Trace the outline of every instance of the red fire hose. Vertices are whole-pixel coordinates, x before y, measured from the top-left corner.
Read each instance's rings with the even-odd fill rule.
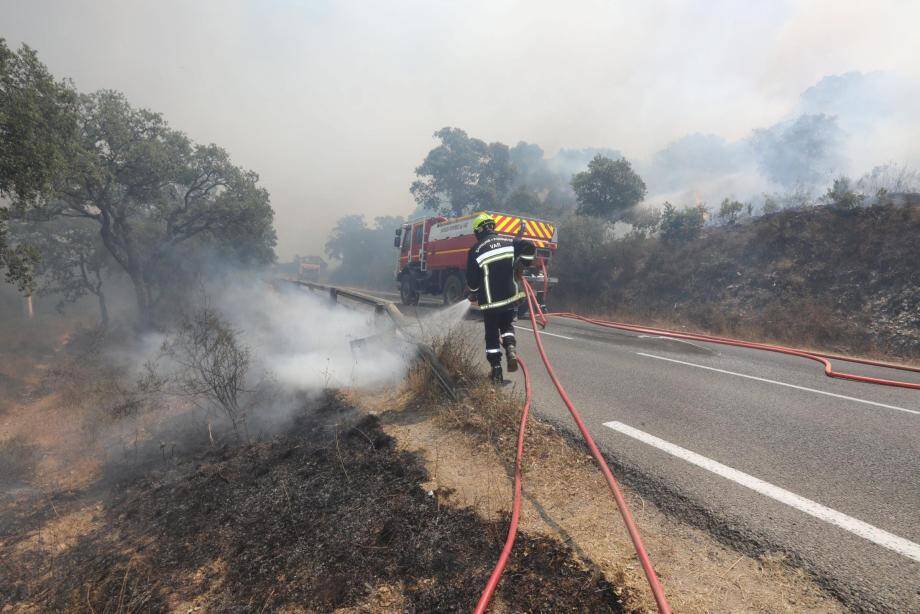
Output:
[[[523,407],[518,437],[514,479],[514,494],[511,519],[505,543],[497,563],[477,604],[474,614],[483,614],[486,609],[499,582],[512,550],[517,533],[522,497],[523,485],[521,468],[524,448],[525,429],[530,407],[532,395],[529,372],[524,361],[518,358],[524,377],[525,389],[525,401]]]
[[[535,310],[539,312],[545,327],[545,317],[541,311],[533,291],[528,282],[523,280],[525,291],[530,309],[530,316],[539,353],[549,376],[578,427],[613,495],[650,587],[660,613],[669,614],[671,610],[658,577],[655,571],[619,485],[593,439],[558,378],[547,356],[538,331]]]
[[[529,307],[530,316],[538,349],[547,371],[562,399],[568,408],[608,484],[611,490],[648,581],[660,613],[670,614],[671,610],[664,593],[663,588],[652,565],[637,528],[617,482],[578,413],[558,379],[546,354],[538,331],[535,310],[540,316],[542,325],[545,326],[546,319],[529,284],[523,280]],[[525,380],[525,400],[519,432],[515,472],[515,486],[511,521],[505,543],[498,561],[476,606],[475,614],[483,614],[486,609],[497,586],[508,560],[516,537],[523,489],[521,471],[525,431],[532,395],[529,372],[519,357]]]
[[[920,373],[920,367],[916,367],[866,359],[849,357],[833,354],[807,351],[775,345],[743,341],[725,337],[695,333],[689,333],[660,328],[646,327],[582,316],[571,312],[552,312],[544,314],[536,300],[534,300],[540,319],[540,324],[544,329],[547,324],[547,316],[574,319],[605,327],[673,338],[692,340],[756,349],[796,356],[823,363],[825,375],[829,377],[867,383],[912,389],[920,389],[920,383],[883,379],[835,371],[830,359],[908,372]]]
[[[898,365],[865,359],[857,359],[800,350],[781,346],[736,340],[730,338],[639,326],[587,317],[568,312],[555,312],[543,315],[541,325],[546,326],[546,315],[579,320],[604,327],[680,339],[699,341],[746,348],[756,349],[806,358],[823,364],[825,375],[829,377],[880,385],[920,390],[920,383],[885,379],[835,371],[829,358],[909,372],[920,372],[920,368],[903,365]]]
[[[535,297],[531,296],[533,291],[525,280],[524,287],[527,293],[527,301],[530,307],[530,316],[541,357],[548,373],[572,415],[610,487],[627,529],[652,590],[659,612],[669,614],[671,610],[640,535],[619,486],[588,430],[558,379],[546,355],[537,327],[536,317],[534,311],[540,309]],[[475,614],[484,614],[508,562],[517,532],[521,509],[521,499],[523,492],[523,479],[521,475],[521,464],[524,454],[524,437],[532,395],[530,383],[530,374],[524,361],[518,358],[524,377],[525,398],[518,435],[518,444],[514,470],[514,499],[511,509],[511,521],[502,551],[476,606]],[[541,311],[540,316],[545,320]]]

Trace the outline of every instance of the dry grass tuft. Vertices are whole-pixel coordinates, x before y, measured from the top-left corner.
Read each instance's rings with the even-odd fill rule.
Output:
[[[481,352],[472,340],[459,330],[452,330],[432,340],[431,344],[433,351],[450,375],[462,390],[463,394],[460,401],[452,402],[441,389],[429,365],[423,361],[418,361],[410,371],[406,387],[412,407],[437,407],[439,416],[452,426],[495,444],[503,444],[508,437],[516,438],[524,397],[522,391],[513,388],[509,390],[499,390],[489,383]]]
[[[432,343],[433,350],[449,373],[463,388],[463,398],[457,402],[451,402],[440,387],[429,366],[423,361],[418,361],[409,373],[406,389],[410,399],[408,405],[414,408],[437,408],[436,419],[444,425],[472,436],[482,443],[490,443],[498,453],[508,456],[508,462],[513,464],[516,441],[525,397],[523,389],[516,386],[497,388],[489,382],[480,347],[468,336],[457,329],[437,338]],[[549,448],[563,445],[567,455],[571,455],[570,445],[555,428],[531,415],[527,429],[527,455],[545,456]]]
[[[486,372],[482,363],[481,353],[459,327],[449,329],[429,340],[429,344],[434,354],[450,375],[457,387],[464,391],[474,388],[486,379]],[[420,360],[414,364],[407,377],[406,390],[415,403],[425,405],[450,401],[441,388],[435,375],[427,362]]]

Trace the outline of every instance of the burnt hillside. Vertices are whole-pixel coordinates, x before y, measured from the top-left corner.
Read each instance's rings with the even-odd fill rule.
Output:
[[[561,254],[557,269],[560,279],[557,302],[597,311],[614,311],[626,317],[663,320],[716,332],[852,352],[877,353],[910,358],[920,358],[920,206],[885,204],[862,208],[844,209],[826,206],[782,211],[741,224],[705,229],[696,240],[670,243],[658,238],[627,237],[587,248],[605,272],[591,276],[595,291],[589,291],[584,263]],[[582,246],[579,257],[586,260]]]

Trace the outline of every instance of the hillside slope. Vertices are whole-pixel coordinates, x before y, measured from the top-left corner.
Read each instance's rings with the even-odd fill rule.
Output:
[[[595,259],[605,270],[593,276],[594,293],[573,279],[585,278],[585,263],[563,256],[557,269],[561,282],[555,300],[566,305],[597,311],[614,311],[629,317],[668,321],[715,332],[754,338],[766,338],[797,345],[811,345],[839,351],[881,354],[911,359],[920,357],[920,205],[898,206],[890,204],[845,210],[825,206],[784,211],[754,219],[746,224],[705,229],[699,238],[681,244],[653,238],[628,237],[595,247]]]

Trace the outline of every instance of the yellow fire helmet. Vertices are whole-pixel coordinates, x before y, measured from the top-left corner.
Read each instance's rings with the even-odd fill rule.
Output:
[[[475,232],[482,230],[489,224],[494,227],[495,221],[491,216],[485,213],[481,213],[475,218],[474,218],[472,227]]]

